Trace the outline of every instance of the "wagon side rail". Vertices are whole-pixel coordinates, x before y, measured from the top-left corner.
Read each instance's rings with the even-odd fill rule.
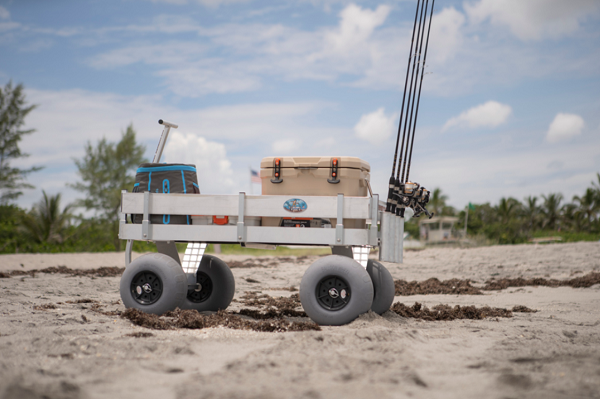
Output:
[[[301,196],[307,205],[307,209],[296,216],[306,218],[337,218],[337,224],[331,228],[303,228],[247,226],[244,221],[244,217],[289,217],[293,214],[283,208],[283,204],[290,196],[248,196],[243,193],[236,195],[191,195],[187,194],[135,193],[123,192],[121,204],[122,217],[119,232],[119,238],[129,240],[223,242],[238,243],[252,243],[342,246],[379,246],[379,235],[377,225],[380,213],[378,211],[378,196],[369,197],[321,196]],[[149,219],[151,214],[186,215],[205,215],[236,216],[238,220],[237,226],[193,225],[173,225],[151,224]],[[343,219],[363,219],[371,221],[371,225],[364,229],[345,229],[343,223]],[[127,224],[125,218],[126,214],[143,214],[142,224]]]

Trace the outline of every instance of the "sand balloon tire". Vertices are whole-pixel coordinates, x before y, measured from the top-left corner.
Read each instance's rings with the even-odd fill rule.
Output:
[[[183,300],[180,306],[183,309],[194,309],[198,311],[213,311],[224,310],[230,305],[235,293],[235,280],[233,274],[227,264],[222,260],[214,256],[204,254],[196,274],[196,279],[198,286],[198,290],[189,290],[186,296]]]
[[[389,310],[393,302],[395,294],[395,289],[393,277],[383,264],[375,260],[371,259],[368,261],[366,270],[370,277],[373,284],[374,293],[373,302],[371,306],[372,311],[381,315],[386,311]]]
[[[370,309],[373,301],[373,286],[371,278],[365,269],[356,261],[347,257],[336,255],[331,255],[318,260],[309,267],[302,278],[300,286],[300,300],[305,311],[312,320],[321,325],[343,325],[349,323]]]
[[[126,268],[121,278],[120,285],[121,298],[126,308],[135,308],[145,312],[159,315],[172,310],[180,306],[187,293],[187,283],[186,276],[181,267],[177,262],[167,255],[157,253],[143,255],[131,262]]]

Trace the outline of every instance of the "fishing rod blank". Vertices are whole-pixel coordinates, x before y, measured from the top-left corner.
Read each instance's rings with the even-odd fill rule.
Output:
[[[418,55],[417,60],[414,65],[417,65],[416,70],[416,78],[414,84],[414,92],[412,92],[413,86],[411,89],[412,101],[409,97],[409,102],[411,102],[407,106],[407,111],[410,105],[410,120],[409,117],[408,112],[407,112],[405,125],[404,128],[406,130],[408,125],[408,133],[406,143],[406,150],[403,149],[404,153],[404,160],[402,170],[402,174],[400,175],[400,165],[398,165],[398,174],[401,176],[400,183],[405,183],[404,177],[404,173],[407,161],[408,156],[409,146],[411,136],[410,133],[412,125],[413,116],[415,105],[416,92],[418,82],[421,58],[423,42],[425,30],[426,21],[423,21],[423,28],[422,32],[419,32],[420,38],[420,42],[418,45]],[[425,20],[427,17],[427,12],[428,0],[426,0],[425,11]],[[413,70],[413,78],[415,72]],[[411,79],[411,85],[412,83],[412,77]]]
[[[406,113],[404,122],[403,137],[403,145],[401,149],[400,158],[404,152],[404,136],[406,136],[406,132],[408,121],[409,112],[408,111],[410,104],[410,100],[413,95],[413,83],[415,75],[415,70],[417,62],[416,61],[412,63],[412,70],[410,83],[409,87],[409,91],[408,102],[406,108]],[[415,55],[420,51],[418,47],[419,40],[421,32],[421,25],[423,21],[423,16],[425,8],[426,10],[428,0],[425,1],[425,6],[421,8],[417,33],[417,47]],[[396,179],[400,178],[399,177],[400,165],[403,162],[401,157],[396,173]],[[402,181],[399,182],[402,183]]]
[[[435,0],[433,0],[432,5],[429,22],[429,26],[427,34],[427,38],[424,55],[422,70],[421,79],[419,87],[419,91],[416,111],[413,128],[411,145],[406,177],[407,182],[408,180],[410,171],[415,133],[419,107],[422,84],[425,71],[425,66],[427,54],[429,38]]]
[[[389,187],[386,211],[389,212],[395,210],[395,201],[393,198],[393,192],[398,189],[397,184],[397,178],[395,178],[396,164],[398,156],[398,150],[399,146],[402,122],[408,79],[412,56],[415,32],[416,30],[417,19],[419,11],[420,0],[417,0],[417,7],[416,9],[410,48],[405,82],[401,112],[398,129],[397,138],[395,149],[392,172],[389,182]],[[404,136],[403,134],[402,145],[402,149],[404,146]]]

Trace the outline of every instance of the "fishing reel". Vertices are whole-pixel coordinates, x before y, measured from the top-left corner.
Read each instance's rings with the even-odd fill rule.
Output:
[[[414,212],[413,217],[417,218],[424,212],[430,219],[435,215],[427,210],[426,206],[430,199],[430,191],[421,186],[417,183],[413,182],[407,182],[405,183],[401,183],[398,192],[394,192],[394,196],[397,202],[398,209],[400,207],[411,208]]]

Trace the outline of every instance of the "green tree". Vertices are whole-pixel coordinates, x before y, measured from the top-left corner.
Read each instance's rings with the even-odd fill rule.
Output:
[[[588,228],[592,227],[595,221],[600,205],[598,201],[598,196],[593,188],[587,188],[586,192],[581,196],[574,196],[573,201],[577,206],[577,212],[580,213]]]
[[[496,212],[499,222],[503,224],[507,224],[517,216],[520,209],[521,205],[519,201],[513,198],[501,198],[499,203],[494,209]]]
[[[15,167],[11,167],[10,162],[16,159],[27,157],[29,155],[21,152],[19,148],[19,143],[24,135],[33,133],[34,129],[22,130],[25,118],[36,106],[34,105],[26,105],[26,102],[23,85],[20,84],[13,88],[11,81],[4,88],[0,87],[0,204],[6,204],[23,194],[20,189],[34,187],[25,181],[27,174],[42,169],[39,167],[34,167],[27,169],[22,169]]]
[[[89,141],[85,148],[85,156],[81,159],[74,160],[78,169],[78,173],[82,181],[70,186],[85,193],[86,198],[77,202],[77,205],[96,212],[99,217],[109,222],[116,250],[120,250],[121,242],[118,238],[118,220],[120,208],[120,196],[121,190],[132,189],[135,179],[135,171],[139,164],[146,162],[144,158],[145,146],[136,143],[136,133],[131,125],[129,125],[118,143],[112,143],[103,138],[94,147]]]
[[[43,190],[43,198],[33,207],[31,211],[22,217],[22,227],[34,242],[44,244],[63,244],[67,238],[72,216],[70,212],[73,205],[69,204],[61,211],[60,206],[61,196],[60,192],[54,196],[49,196]]]
[[[428,205],[432,212],[439,216],[442,212],[443,207],[446,206],[446,200],[448,199],[447,195],[443,194],[441,188],[435,188],[431,193],[430,199]]]
[[[0,253],[16,253],[22,242],[22,236],[19,230],[20,223],[22,216],[26,213],[20,208],[12,203],[7,205],[0,205]]]
[[[583,231],[585,224],[584,215],[579,209],[577,205],[570,203],[564,205],[561,209],[561,214],[562,218],[561,225],[565,230],[573,230],[577,232]]]
[[[525,218],[527,226],[526,226],[528,230],[532,231],[536,229],[539,225],[540,212],[540,208],[537,202],[538,198],[534,196],[530,196],[525,199],[525,204],[523,208],[523,217]]]
[[[548,195],[542,195],[544,202],[542,206],[541,214],[543,215],[543,227],[548,229],[555,230],[560,217],[560,204],[563,198],[562,194],[558,193],[552,193]]]

